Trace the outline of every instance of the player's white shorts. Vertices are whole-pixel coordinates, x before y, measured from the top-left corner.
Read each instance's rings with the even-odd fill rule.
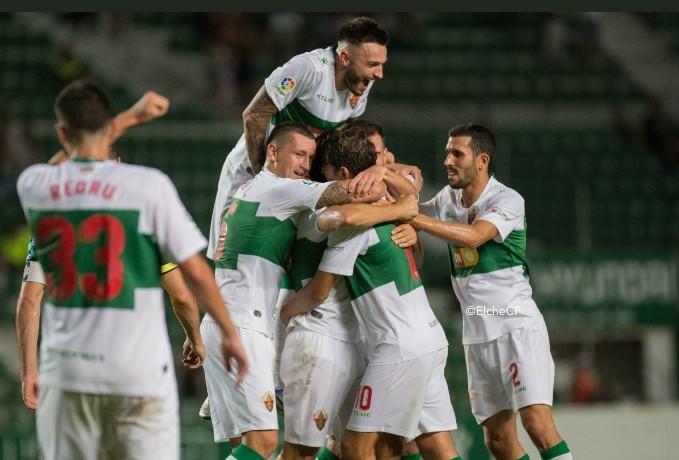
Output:
[[[246,432],[256,430],[278,430],[278,425],[272,369],[275,352],[272,339],[257,331],[236,327],[242,344],[249,359],[249,371],[239,387],[234,386],[235,374],[227,372],[224,366],[220,347],[221,331],[218,325],[212,321],[202,319],[201,332],[207,353],[204,368],[215,442],[222,442],[241,435]]]
[[[543,320],[533,325],[516,329],[490,342],[464,346],[472,411],[479,424],[500,411],[510,409],[515,412],[522,407],[534,404],[546,404],[551,406],[553,401],[554,365],[551,354],[547,329]]]
[[[157,458],[176,460],[180,459],[178,400],[175,386],[172,395],[165,397],[106,395],[70,392],[42,385],[39,391],[39,403],[36,416],[37,435],[42,457],[47,460],[98,459],[111,460],[115,459],[138,460]]]
[[[444,372],[448,351],[447,346],[437,351],[415,359],[395,364],[368,366],[364,375],[347,428],[359,432],[384,432],[402,436],[408,442],[422,434],[456,429],[457,425]]]
[[[345,342],[304,328],[297,328],[288,333],[281,359],[281,377],[284,387],[283,397],[285,414],[285,433],[284,440],[290,443],[313,447],[321,447],[325,445],[327,436],[341,406],[352,388],[356,389],[365,368],[364,363],[356,344]],[[355,393],[351,393],[352,400]]]
[[[285,324],[280,320],[279,316],[280,308],[285,302],[293,297],[296,293],[294,289],[281,288],[278,296],[276,308],[273,320],[274,322],[273,335],[275,351],[275,357],[273,370],[274,378],[274,382],[276,390],[283,390],[283,385],[280,378],[280,372],[281,356],[286,338],[287,334]]]

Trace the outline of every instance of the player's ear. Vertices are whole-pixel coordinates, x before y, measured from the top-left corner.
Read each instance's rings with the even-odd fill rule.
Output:
[[[343,180],[350,179],[354,178],[346,167],[342,166],[340,169],[341,176]]]
[[[276,144],[271,143],[267,145],[266,156],[266,163],[270,165],[275,163],[277,159],[277,148]]]
[[[343,67],[348,67],[350,63],[350,57],[348,52],[346,49],[339,52],[339,60]]]
[[[69,144],[68,137],[68,129],[63,123],[59,122],[55,124],[55,129],[57,133],[58,138],[60,145],[61,145],[66,149],[67,144]]]
[[[489,163],[490,159],[488,154],[484,152],[480,153],[477,157],[477,167],[479,171],[486,169],[487,171]]]

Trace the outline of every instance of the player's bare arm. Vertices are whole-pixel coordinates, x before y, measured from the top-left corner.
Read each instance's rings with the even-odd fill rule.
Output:
[[[165,115],[168,112],[170,103],[169,99],[152,91],[147,91],[133,106],[117,115],[113,121],[113,127],[111,143],[119,138],[130,128],[141,124],[145,124]],[[48,164],[55,165],[67,160],[69,158],[63,149],[54,155],[48,160]]]
[[[244,131],[246,147],[251,166],[254,174],[256,174],[261,170],[266,158],[266,153],[264,141],[271,117],[277,113],[278,109],[268,95],[263,85],[243,112]]]
[[[37,409],[39,384],[38,353],[38,339],[40,324],[40,310],[41,302],[44,291],[44,285],[40,283],[31,281],[23,281],[17,303],[16,324],[22,386],[22,396],[26,407],[34,411]]]
[[[379,183],[374,187],[375,191],[369,194],[358,197],[348,190],[351,180],[345,180],[332,182],[323,192],[316,205],[317,209],[333,205],[339,205],[351,203],[371,203],[377,201],[387,193],[387,185],[383,182]]]
[[[404,195],[396,203],[377,206],[362,203],[330,206],[319,215],[317,222],[318,229],[324,232],[327,232],[343,228],[366,227],[370,227],[384,222],[397,221],[402,221],[406,222],[412,219],[417,215],[419,208],[417,201],[414,195]]]
[[[182,350],[184,358],[182,362],[185,367],[192,369],[202,366],[206,355],[205,347],[200,334],[200,320],[197,303],[185,283],[180,269],[177,268],[162,275],[161,280],[163,287],[168,294],[175,314],[185,333],[186,339],[183,345]]]
[[[281,307],[280,318],[286,326],[292,317],[305,314],[316,308],[327,299],[336,281],[342,276],[318,270],[310,281],[294,296]]]
[[[403,175],[393,171],[386,166],[379,165],[375,165],[357,174],[351,181],[349,190],[357,196],[374,193],[373,187],[383,181],[388,185],[390,191],[393,191],[396,196],[400,196],[408,194],[416,195],[418,192],[417,188]]]
[[[409,165],[397,163],[389,163],[384,165],[391,171],[404,177],[409,175],[414,178],[414,185],[417,191],[421,191],[423,184],[423,179],[421,171],[419,167],[413,165]]]
[[[227,371],[236,371],[235,385],[239,386],[249,369],[249,362],[243,347],[216,285],[214,281],[214,275],[211,269],[199,253],[194,255],[179,265],[186,282],[195,296],[202,309],[211,315],[220,328],[223,336],[221,345],[223,357]],[[235,370],[231,360],[235,362]]]
[[[424,231],[445,241],[451,242],[460,246],[473,249],[478,247],[495,237],[499,233],[494,224],[483,220],[476,221],[473,225],[469,225],[452,222],[446,222],[426,216],[421,213],[409,223],[417,230]]]
[[[170,103],[169,99],[152,91],[147,91],[133,106],[117,115],[114,119],[114,125],[113,140],[119,139],[129,128],[142,124],[145,124],[165,115],[169,109]]]

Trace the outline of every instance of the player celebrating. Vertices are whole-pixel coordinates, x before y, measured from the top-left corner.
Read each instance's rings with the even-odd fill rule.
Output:
[[[449,186],[444,187],[433,199],[421,205],[421,214],[410,223],[416,228],[448,242],[452,283],[463,312],[463,338],[472,410],[477,421],[483,428],[487,448],[499,459],[528,459],[527,455],[517,439],[515,412],[519,412],[524,427],[539,451],[542,459],[573,459],[569,449],[556,430],[551,413],[554,369],[545,322],[533,299],[528,277],[529,271],[525,258],[526,232],[524,200],[518,193],[497,181],[490,172],[495,156],[496,144],[492,132],[482,125],[470,123],[453,127],[449,132],[444,164],[448,173]]]
[[[223,332],[222,353],[228,366],[237,365],[237,383],[247,374],[248,361],[205,262],[199,253],[207,243],[187,214],[170,179],[155,169],[116,163],[108,159],[113,130],[110,102],[103,90],[94,83],[80,80],[67,85],[56,98],[57,136],[71,160],[58,166],[34,165],[22,173],[17,182],[18,195],[35,239],[37,257],[43,266],[47,282],[41,348],[39,403],[36,417],[39,446],[45,459],[97,458],[100,454],[112,458],[179,458],[177,391],[167,330],[157,260],[177,260],[199,303],[215,317]],[[132,413],[140,423],[128,423]]]
[[[341,443],[342,458],[365,459],[375,458],[375,447],[380,439],[400,446],[402,437],[408,441],[415,439],[425,458],[452,458],[458,456],[448,432],[457,427],[443,371],[447,355],[447,342],[442,329],[429,305],[417,273],[411,251],[404,251],[392,242],[391,235],[394,224],[384,224],[366,229],[347,229],[331,233],[327,249],[315,275],[281,310],[281,319],[286,323],[291,317],[312,311],[326,299],[340,277],[345,275],[351,305],[358,321],[360,331],[366,339],[368,367],[362,379],[351,416]],[[366,143],[374,152],[374,146],[367,136],[352,138],[351,144]],[[326,177],[345,171],[326,167]],[[341,154],[343,149],[337,148],[328,151]]]

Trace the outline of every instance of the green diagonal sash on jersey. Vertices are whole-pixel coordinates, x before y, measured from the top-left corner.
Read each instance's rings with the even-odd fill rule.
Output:
[[[298,292],[302,287],[302,281],[313,277],[317,270],[323,256],[324,252],[327,247],[327,239],[320,242],[315,242],[305,238],[300,238],[294,242],[292,252],[292,268],[291,272],[294,289]]]
[[[286,121],[295,121],[299,122],[305,126],[310,126],[323,132],[341,125],[345,122],[344,121],[332,122],[317,117],[304,108],[297,99],[295,99],[272,117],[271,121],[274,126]]]
[[[245,201],[234,197],[231,209],[235,209],[234,213],[228,212],[226,216],[227,229],[226,240],[223,255],[216,264],[216,268],[225,269],[237,269],[238,256],[242,254],[258,256],[286,269],[289,250],[296,236],[296,228],[290,217],[282,221],[273,216],[256,216],[260,203]]]
[[[465,264],[459,262],[459,256],[460,250],[464,251],[466,249],[448,242],[448,250],[451,273],[457,278],[463,278],[475,274],[482,274],[522,265],[525,277],[529,277],[529,268],[525,259],[526,241],[526,231],[524,226],[524,230],[513,230],[502,243],[498,243],[493,240],[490,240],[477,248],[478,256],[478,262],[472,265],[462,266]],[[456,267],[455,260],[456,254],[458,257],[458,263]]]
[[[150,235],[138,233],[139,223],[139,210],[130,210],[103,209],[99,210],[44,211],[29,210],[32,232],[36,236],[36,226],[43,218],[58,218],[72,229],[72,242],[66,242],[61,230],[57,228],[48,231],[49,238],[40,243],[34,239],[37,258],[42,264],[46,276],[52,279],[51,285],[64,283],[64,266],[74,264],[77,269],[75,273],[75,286],[68,297],[58,300],[53,299],[50,294],[49,284],[45,294],[54,306],[75,308],[92,307],[133,309],[135,303],[134,289],[140,288],[160,287],[160,258],[158,250]],[[122,288],[118,294],[104,301],[88,300],[83,294],[82,275],[94,275],[97,282],[105,287],[112,266],[107,262],[108,258],[113,259],[114,264],[122,263]],[[84,222],[96,215],[104,216],[118,222],[123,231],[121,252],[111,251],[111,240],[110,227],[103,224],[96,229],[95,235],[91,241],[84,241],[82,234]],[[73,244],[73,251],[67,254],[63,251],[64,244]]]
[[[405,251],[391,241],[391,231],[396,227],[392,222],[373,227],[379,238],[379,242],[368,249],[365,255],[359,255],[354,266],[354,274],[346,278],[351,301],[381,286],[394,282],[398,291],[401,296],[418,288],[422,285],[421,280],[413,277],[410,263]]]

